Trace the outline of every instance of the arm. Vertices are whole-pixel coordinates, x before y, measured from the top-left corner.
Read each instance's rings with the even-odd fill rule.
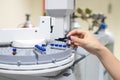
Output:
[[[114,80],[120,80],[120,63],[111,52],[94,37],[93,36],[89,31],[79,30],[74,30],[70,32],[67,36],[71,36],[72,45],[70,46],[78,47],[76,46],[80,46],[82,47],[91,53],[97,56],[103,64],[109,73],[110,73]]]
[[[118,61],[116,57],[115,59],[115,57],[106,47],[102,47],[97,53],[96,55],[100,60],[103,64],[109,73],[110,73],[114,80],[120,80],[120,63],[119,59]]]

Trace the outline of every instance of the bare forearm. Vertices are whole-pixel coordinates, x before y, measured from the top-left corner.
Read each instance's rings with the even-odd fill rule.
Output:
[[[99,50],[98,49],[97,55],[98,57],[101,61],[109,73],[110,73],[114,80],[120,80],[120,61],[118,61],[115,57],[107,48],[103,47]]]
[[[71,36],[70,39],[72,42],[72,46],[80,46],[87,50],[89,52],[97,56],[101,61],[109,73],[110,73],[114,80],[120,80],[120,63],[113,55],[109,50],[105,47],[94,37],[93,36],[89,31],[79,30],[74,30],[70,32],[67,36]]]

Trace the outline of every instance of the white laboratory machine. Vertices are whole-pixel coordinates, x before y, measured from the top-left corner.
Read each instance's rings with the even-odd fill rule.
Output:
[[[75,80],[74,77],[72,70],[69,68],[73,65],[74,61],[74,54],[72,49],[67,47],[65,42],[56,41],[53,39],[62,38],[63,38],[68,31],[69,31],[70,17],[74,9],[74,0],[47,0],[45,1],[46,7],[46,13],[50,15],[48,16],[41,16],[40,18],[38,27],[34,28],[16,28],[6,29],[4,28],[0,29],[0,74],[1,78],[0,80]],[[51,16],[54,15],[54,18],[49,16]]]
[[[72,48],[67,46],[65,42],[57,41],[53,39],[64,38],[71,28],[71,22],[70,17],[74,10],[74,0],[45,0],[45,7],[47,16],[41,16],[39,21],[39,25],[35,28],[12,28],[8,29],[4,28],[0,29],[0,80],[100,80],[99,77],[100,77],[99,70],[99,60],[94,56],[90,57],[88,52],[81,48],[80,47],[76,53],[80,54],[81,56],[79,56],[78,60],[79,64],[75,65],[77,66],[72,66],[77,62],[75,56],[76,55]],[[85,57],[88,56],[87,58],[83,60],[80,63],[79,61]],[[98,38],[101,39],[101,37]],[[83,58],[81,58],[82,55]]]

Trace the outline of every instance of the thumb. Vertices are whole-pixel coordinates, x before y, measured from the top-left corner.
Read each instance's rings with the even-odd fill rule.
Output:
[[[84,40],[80,38],[73,36],[71,36],[71,41],[74,42],[74,43],[79,45],[80,46],[84,45]]]

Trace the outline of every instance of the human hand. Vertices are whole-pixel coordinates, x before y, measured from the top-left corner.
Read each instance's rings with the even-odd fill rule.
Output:
[[[74,29],[76,30],[72,30],[72,31],[68,33],[67,37],[70,36],[70,39],[72,42],[71,46],[77,47],[80,46],[87,50],[89,52],[94,54],[98,53],[99,50],[104,47],[89,31],[81,30]]]

